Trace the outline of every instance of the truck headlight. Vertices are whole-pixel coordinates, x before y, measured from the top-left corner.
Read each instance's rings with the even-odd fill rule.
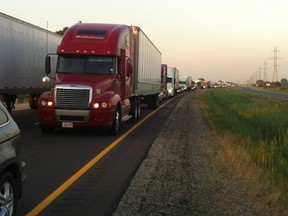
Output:
[[[99,103],[94,103],[93,107],[96,109],[99,108]]]
[[[53,102],[52,101],[48,101],[47,104],[48,106],[52,106],[53,104]]]
[[[45,100],[41,100],[41,103],[40,101],[41,106],[46,106],[47,102]]]
[[[105,102],[99,102],[101,103],[97,102],[96,101],[93,105],[93,108],[96,109],[102,108],[103,109],[109,109],[113,108],[113,107],[112,103],[108,103],[104,101]]]
[[[106,102],[102,102],[101,105],[102,108],[107,108],[108,104]]]
[[[53,102],[51,101],[41,100],[40,102],[41,106],[45,107],[46,106],[50,107],[53,106]]]

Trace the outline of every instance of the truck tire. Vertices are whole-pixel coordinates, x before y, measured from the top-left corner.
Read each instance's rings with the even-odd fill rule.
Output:
[[[153,109],[157,109],[158,108],[160,103],[159,94],[155,94],[151,96],[152,98],[152,107]]]
[[[131,110],[130,114],[132,115],[131,122],[136,122],[140,117],[140,110],[141,112],[140,105],[140,98],[138,97],[133,97],[131,101]]]
[[[140,97],[137,97],[137,119],[138,121],[141,117],[141,102]]]
[[[120,127],[121,119],[121,112],[119,107],[117,106],[116,110],[115,111],[114,118],[112,126],[110,130],[111,135],[117,135],[119,131]]]
[[[7,110],[11,113],[14,108],[15,110],[15,105],[14,107],[17,97],[17,95],[4,95],[4,100]]]
[[[37,104],[39,97],[39,95],[33,94],[34,95],[30,95],[29,98],[29,105],[31,109],[37,109],[38,108],[38,104]]]

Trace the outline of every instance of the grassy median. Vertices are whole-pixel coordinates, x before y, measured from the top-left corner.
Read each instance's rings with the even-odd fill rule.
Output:
[[[224,137],[229,135],[231,145],[231,135],[233,138],[233,145],[239,145],[243,150],[243,155],[248,155],[251,160],[265,176],[268,176],[269,180],[281,190],[281,194],[287,198],[288,190],[288,101],[286,100],[249,94],[242,92],[236,88],[222,88],[220,89],[210,89],[199,93],[197,98],[205,118],[211,127],[216,130],[218,135]],[[238,153],[237,157],[242,155]],[[237,159],[241,161],[242,158]]]

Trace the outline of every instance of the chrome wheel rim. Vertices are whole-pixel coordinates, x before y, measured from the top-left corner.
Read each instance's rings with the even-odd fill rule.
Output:
[[[117,132],[120,126],[120,114],[119,109],[117,109],[115,115],[115,128]]]
[[[5,182],[2,186],[0,190],[0,216],[12,216],[14,207],[14,196],[13,189],[10,183],[9,182]]]

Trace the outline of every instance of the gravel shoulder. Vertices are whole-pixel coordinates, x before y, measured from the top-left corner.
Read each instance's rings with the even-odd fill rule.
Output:
[[[251,188],[256,184],[254,179],[251,181],[240,176],[236,178],[232,168],[225,165],[224,161],[219,159],[222,147],[203,119],[195,98],[195,92],[189,92],[182,98],[166,121],[160,133],[155,140],[149,152],[147,157],[142,163],[119,204],[113,214],[114,216],[131,215],[207,215],[215,216],[230,215],[288,215],[287,209],[278,210],[269,199],[268,194],[263,192],[263,187],[259,187],[259,193],[255,192],[251,193]]]

